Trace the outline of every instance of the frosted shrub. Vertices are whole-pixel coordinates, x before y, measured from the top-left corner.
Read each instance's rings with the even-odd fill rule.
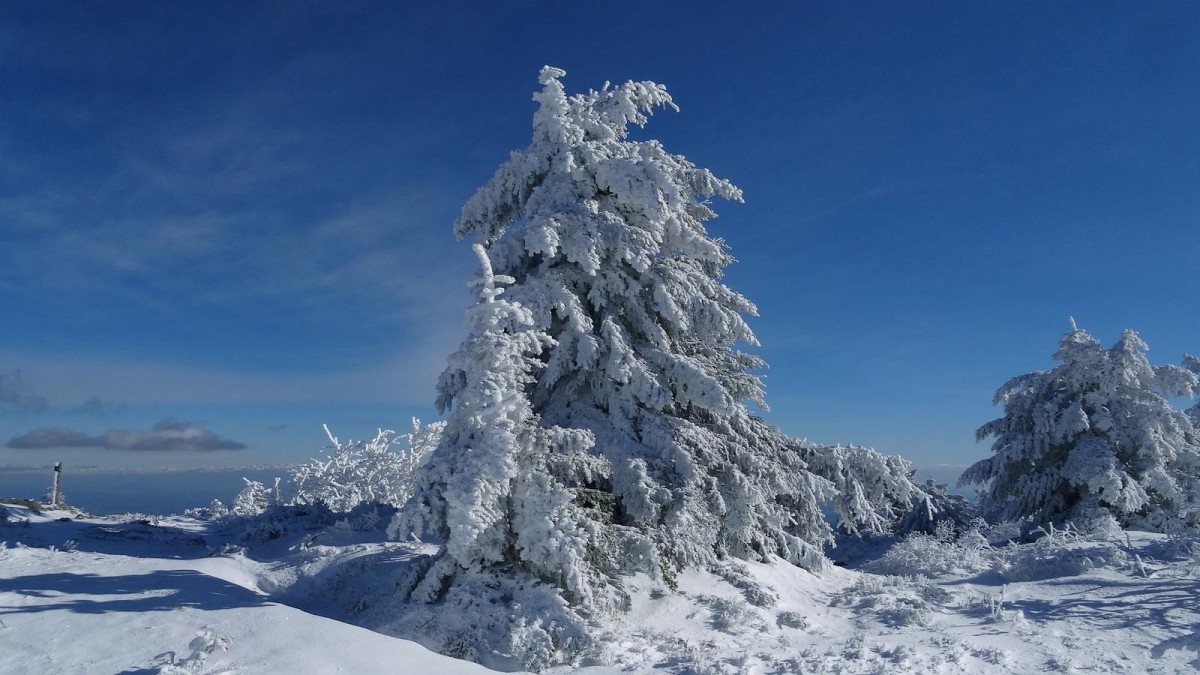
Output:
[[[887,550],[881,557],[866,566],[869,571],[880,574],[933,577],[976,573],[991,569],[993,550],[985,538],[976,530],[971,529],[956,537],[950,521],[942,521],[933,535],[917,532],[910,534]]]
[[[831,604],[835,606],[845,606],[872,612],[882,624],[897,628],[927,625],[930,613],[938,607],[949,602],[950,596],[948,592],[924,579],[893,576],[863,575],[853,584],[834,597]]]
[[[1153,542],[1146,547],[1145,552],[1155,559],[1167,561],[1190,561],[1193,567],[1200,564],[1200,532],[1191,531],[1182,533],[1173,534],[1162,540]]]
[[[743,598],[752,605],[765,608],[771,608],[775,606],[779,599],[776,593],[757,581],[746,566],[736,561],[730,561],[726,564],[716,565],[710,567],[709,571],[719,576],[725,581],[739,590]]]
[[[205,671],[208,657],[218,650],[227,651],[232,642],[232,638],[217,633],[208,626],[204,626],[197,632],[197,636],[188,644],[187,649],[191,652],[186,656],[181,658],[173,651],[157,657],[162,661],[155,672],[161,675],[196,675]]]
[[[1007,581],[1032,581],[1078,575],[1100,567],[1123,567],[1129,563],[1129,555],[1112,541],[1090,539],[1073,528],[1058,529],[1050,525],[1049,529],[1036,529],[1042,536],[1031,544],[1011,545],[997,551],[993,568]]]
[[[250,545],[278,539],[294,533],[315,533],[332,525],[338,520],[337,516],[322,504],[306,505],[272,504],[260,513],[247,516],[232,515],[226,519],[231,523],[242,528],[238,538]]]
[[[217,520],[222,519],[230,515],[231,511],[230,507],[226,505],[219,499],[213,499],[208,506],[185,509],[183,516],[199,520]]]
[[[350,441],[343,443],[325,427],[330,444],[326,449],[327,456],[297,467],[291,475],[292,502],[298,504],[325,503],[330,509],[340,512],[349,511],[362,502],[374,502],[400,506],[411,496],[416,469],[439,441],[444,426],[442,422],[422,426],[419,419],[413,417],[411,432],[399,435],[391,429],[380,429],[374,438],[368,441]]]
[[[712,628],[727,633],[743,633],[749,630],[760,630],[766,626],[762,618],[746,601],[739,598],[724,598],[713,596],[702,596],[699,600],[708,607],[710,613],[708,623]]]
[[[385,531],[398,509],[389,504],[382,504],[371,502],[364,502],[347,512],[346,519],[353,531],[358,532]]]
[[[936,534],[913,533],[894,545],[876,560],[864,567],[871,573],[931,578],[992,571],[1008,582],[1029,581],[1077,575],[1102,567],[1119,568],[1129,563],[1129,556],[1114,538],[1099,531],[1086,534],[1072,527],[1061,529],[1052,526],[1032,530],[1038,538],[1030,543],[1002,541],[999,546],[993,546],[989,539],[996,540],[996,532],[971,528],[955,535],[948,522],[940,525]],[[1015,525],[1004,531],[1016,532]]]
[[[1028,523],[1021,521],[1004,520],[995,522],[990,522],[980,517],[975,517],[963,531],[967,532],[974,531],[988,544],[994,547],[1002,546],[1011,542],[1021,540],[1026,532],[1031,527]]]
[[[977,438],[993,437],[992,455],[967,469],[959,483],[985,485],[981,508],[994,518],[1030,518],[1035,522],[1091,524],[1112,517],[1123,527],[1136,526],[1163,532],[1200,526],[1200,436],[1190,416],[1173,408],[1166,397],[1193,394],[1198,377],[1185,368],[1151,365],[1145,355],[1148,347],[1129,329],[1113,347],[1106,350],[1088,333],[1076,328],[1065,335],[1054,358],[1060,363],[1048,372],[1038,371],[1014,378],[998,390],[995,401],[1004,405],[1004,416],[980,427]]]

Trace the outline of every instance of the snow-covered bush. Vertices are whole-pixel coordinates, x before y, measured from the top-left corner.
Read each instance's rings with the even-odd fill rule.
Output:
[[[730,560],[725,563],[711,566],[709,570],[740,591],[743,598],[749,603],[757,607],[770,608],[774,607],[779,599],[778,594],[756,580],[751,572],[744,563],[736,560]]]
[[[1089,333],[1075,329],[1066,334],[1054,358],[1060,363],[1049,372],[1034,372],[1011,379],[996,393],[996,403],[1004,403],[1005,415],[980,427],[977,438],[994,437],[992,455],[967,469],[959,483],[986,485],[981,504],[987,514],[1004,519],[1029,517],[1034,523],[1071,522],[1087,527],[1110,516],[1122,525],[1163,531],[1200,525],[1200,437],[1190,417],[1172,407],[1167,397],[1193,394],[1198,377],[1182,367],[1151,365],[1145,355],[1148,348],[1133,330],[1126,330],[1113,348],[1105,350]]]
[[[385,531],[398,510],[394,505],[371,502],[362,502],[348,512],[345,519],[352,531],[357,532]]]
[[[992,532],[972,527],[957,533],[949,521],[942,521],[934,534],[912,533],[892,546],[878,558],[864,566],[864,570],[877,574],[931,578],[988,572],[993,572],[1006,582],[1027,581],[1078,575],[1099,567],[1119,568],[1127,564],[1130,556],[1110,533],[1100,532],[1084,533],[1071,526],[1061,530],[1052,526],[1048,529],[1038,528],[1032,531],[1033,541],[1003,541],[994,546],[988,539],[995,540]]]
[[[410,433],[397,435],[394,430],[380,429],[371,441],[350,441],[343,443],[325,426],[325,432],[331,444],[325,448],[328,457],[312,460],[293,469],[285,485],[277,477],[272,487],[244,478],[245,486],[229,506],[215,499],[207,506],[185,510],[185,515],[202,520],[219,520],[234,517],[243,518],[263,513],[271,505],[309,505],[321,503],[334,511],[345,513],[362,504],[400,506],[411,496],[416,470],[440,440],[444,422],[423,425],[414,416]]]
[[[728,598],[709,595],[700,595],[697,599],[699,603],[707,607],[709,611],[708,622],[709,626],[719,631],[733,634],[748,630],[766,630],[766,624],[761,616],[750,603],[739,597]]]
[[[1030,581],[1079,575],[1100,567],[1122,567],[1128,563],[1129,555],[1114,541],[1099,537],[1089,536],[1070,527],[1063,529],[1051,527],[1047,530],[1041,529],[1036,530],[1041,536],[1034,542],[1027,544],[1016,544],[997,549],[992,569],[1009,582]]]
[[[219,499],[213,499],[207,506],[190,508],[184,510],[183,515],[197,520],[220,520],[230,515],[231,511],[230,507],[226,505]]]
[[[1191,530],[1171,534],[1165,539],[1152,542],[1145,547],[1144,551],[1148,556],[1158,560],[1169,561],[1179,561],[1183,560],[1190,561],[1196,565],[1200,565],[1200,532]]]
[[[924,626],[928,623],[930,613],[940,606],[947,605],[951,598],[948,592],[926,579],[894,576],[863,575],[831,600],[833,606],[853,607],[862,611],[870,611],[882,624],[897,628],[916,626]]]
[[[531,145],[514,153],[467,203],[455,224],[455,236],[472,239],[481,267],[477,303],[467,311],[469,333],[438,382],[438,407],[451,412],[442,441],[419,473],[414,496],[393,523],[392,535],[430,534],[443,545],[436,562],[411,586],[411,599],[485,613],[509,624],[507,639],[531,658],[559,659],[583,642],[587,619],[626,605],[619,577],[641,571],[670,584],[675,570],[731,557],[764,560],[777,556],[815,570],[825,565],[822,548],[832,533],[818,506],[837,494],[833,482],[808,466],[810,460],[832,467],[841,460],[797,443],[749,412],[747,401],[764,407],[759,358],[738,350],[738,344],[758,344],[743,317],[756,312],[752,303],[720,282],[725,267],[733,261],[724,243],[706,232],[711,197],[741,200],[739,189],[652,141],[630,140],[629,124],[643,126],[656,108],[675,106],[662,85],[636,81],[568,97],[560,81],[563,70],[543,68]],[[860,518],[869,529],[896,515],[891,501],[873,511],[870,499],[904,500],[900,485],[850,481],[858,490],[843,504],[847,523]],[[546,608],[561,597],[561,611],[536,624],[516,624],[495,607],[520,601],[524,593]],[[471,650],[495,652],[478,631]],[[529,667],[530,662],[514,656],[511,665]]]
[[[190,653],[186,656],[180,658],[173,650],[157,657],[161,660],[154,672],[160,675],[196,675],[205,671],[208,657],[218,650],[227,651],[233,639],[226,635],[216,633],[210,626],[203,626],[187,646]]]
[[[400,506],[411,496],[416,468],[439,442],[444,422],[423,425],[414,416],[410,433],[398,435],[391,429],[380,429],[374,438],[368,441],[350,441],[343,443],[325,427],[330,443],[327,458],[313,460],[294,469],[291,475],[291,502],[299,505],[323,502],[334,511],[347,512],[364,501]]]
[[[975,529],[969,529],[957,535],[951,520],[939,521],[934,533],[913,532],[892,546],[881,556],[867,565],[866,569],[877,574],[904,576],[936,577],[948,575],[977,573],[991,569],[994,561],[993,550],[986,538]]]

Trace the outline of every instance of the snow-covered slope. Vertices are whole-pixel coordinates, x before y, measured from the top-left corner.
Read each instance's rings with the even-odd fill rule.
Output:
[[[852,568],[837,567],[818,576],[790,565],[736,562],[709,571],[681,574],[673,591],[643,576],[625,581],[633,602],[629,612],[600,626],[600,646],[577,667],[552,670],[603,675],[618,672],[721,673],[1013,673],[1050,672],[1184,673],[1200,668],[1200,548],[1196,540],[1126,532],[1105,540],[1055,533],[1031,544],[1002,545],[1003,533],[949,535],[839,549]],[[0,672],[24,675],[46,673],[491,673],[481,666],[436,654],[413,642],[366,629],[402,632],[397,600],[386,595],[395,574],[425,552],[420,545],[386,541],[375,531],[314,519],[293,524],[207,523],[181,518],[137,520],[86,518],[9,506],[14,521],[0,528],[0,618]]]
[[[180,519],[151,524],[94,519],[56,521],[71,515],[64,512],[32,513],[25,509],[6,507],[29,525],[0,526],[0,541],[9,540],[0,550],[0,672],[11,675],[137,673],[490,673],[482,666],[436,654],[412,642],[397,639],[271,601],[256,586],[256,579],[239,556],[210,557],[199,523]]]

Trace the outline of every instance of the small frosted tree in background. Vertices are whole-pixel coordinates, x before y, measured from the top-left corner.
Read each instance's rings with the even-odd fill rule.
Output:
[[[1163,530],[1200,525],[1200,438],[1190,416],[1172,407],[1167,396],[1190,396],[1197,385],[1197,375],[1179,366],[1152,366],[1146,356],[1148,347],[1133,330],[1127,330],[1112,348],[1105,350],[1097,340],[1083,330],[1073,329],[1065,335],[1054,358],[1060,364],[1048,372],[1039,371],[1015,377],[998,390],[994,402],[1004,405],[1005,415],[982,426],[977,432],[978,439],[993,437],[992,455],[968,468],[959,483],[985,485],[982,508],[994,517],[1031,519],[1039,523],[1072,521],[1083,524],[1111,517],[1121,525]]]
[[[330,443],[325,458],[315,458],[293,469],[285,485],[277,477],[270,489],[261,482],[243,478],[245,486],[229,506],[215,499],[206,507],[189,509],[188,514],[201,519],[223,518],[228,516],[253,517],[276,505],[300,505],[323,504],[334,512],[347,513],[363,502],[402,506],[412,494],[417,469],[440,441],[445,422],[423,425],[414,416],[410,433],[399,434],[389,429],[379,429],[375,437],[368,441],[341,441],[325,426],[325,431]]]
[[[230,507],[226,512],[239,517],[251,517],[262,513],[271,506],[280,502],[280,479],[276,478],[272,487],[268,488],[263,482],[243,478],[245,485],[241,491],[236,495]],[[213,505],[209,507],[214,513],[219,513],[225,510],[218,500],[214,500]]]

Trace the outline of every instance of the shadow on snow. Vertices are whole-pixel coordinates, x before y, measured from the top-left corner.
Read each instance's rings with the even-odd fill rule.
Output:
[[[267,599],[239,586],[192,570],[160,570],[144,574],[108,576],[93,574],[59,573],[22,576],[0,580],[0,592],[13,593],[37,600],[22,605],[0,604],[0,615],[32,613],[60,610],[83,613],[138,612],[168,611],[183,608],[218,610],[266,605]],[[93,596],[89,597],[63,597],[59,596]]]

